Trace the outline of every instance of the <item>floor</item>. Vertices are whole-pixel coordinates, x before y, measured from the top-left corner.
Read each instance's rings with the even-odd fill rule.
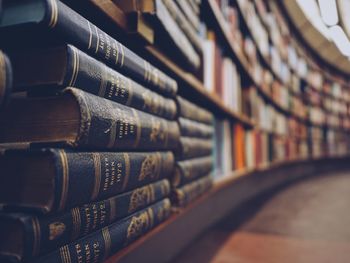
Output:
[[[196,262],[205,263],[257,263],[305,263],[335,263],[350,262],[350,174],[343,173],[324,176],[314,177],[293,184],[270,195],[261,197],[246,204],[225,219],[219,224],[204,234],[177,258],[174,263]]]

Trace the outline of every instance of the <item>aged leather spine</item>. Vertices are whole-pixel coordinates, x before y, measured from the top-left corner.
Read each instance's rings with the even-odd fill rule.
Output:
[[[177,96],[178,107],[179,117],[182,117],[187,118],[196,121],[208,124],[212,124],[213,123],[213,119],[214,117],[212,113],[179,96]]]
[[[177,122],[163,119],[105,99],[96,96],[77,89],[72,88],[65,90],[74,97],[80,106],[81,118],[80,130],[78,137],[75,141],[66,142],[75,146],[104,149],[119,149],[127,150],[131,149],[144,150],[159,150],[176,149],[179,138],[179,128]]]
[[[175,119],[177,108],[174,100],[160,95],[141,85],[107,66],[103,63],[88,55],[84,52],[69,44],[62,47],[56,48],[50,48],[43,50],[16,52],[12,57],[15,65],[22,63],[27,60],[33,61],[30,66],[36,68],[36,63],[35,58],[38,53],[57,53],[63,48],[66,52],[66,62],[63,82],[59,83],[59,87],[75,87],[104,98],[156,115],[169,119]],[[29,88],[33,88],[33,84],[29,84],[25,79],[21,82],[17,82],[15,88],[19,90],[25,90]],[[15,74],[20,75],[21,73],[19,69]],[[49,83],[43,83],[45,89]],[[37,83],[35,83],[34,89],[37,88]],[[53,60],[47,63],[54,63]]]
[[[178,119],[180,130],[181,136],[190,137],[202,138],[206,138],[208,139],[212,137],[214,132],[214,128],[213,126],[204,124],[197,121],[195,121],[181,117]]]
[[[11,63],[6,54],[4,54],[0,49],[0,106],[5,105],[9,98],[10,92],[11,94],[12,84],[12,77],[13,79],[12,68]],[[1,5],[0,8],[1,10]]]
[[[54,185],[52,205],[49,207],[38,207],[34,204],[25,204],[26,199],[22,201],[24,207],[41,210],[45,213],[57,211],[63,211],[76,206],[98,200],[103,200],[116,195],[171,176],[174,168],[174,158],[173,153],[169,152],[76,152],[60,149],[48,148],[50,149],[40,149],[8,151],[2,158],[2,163],[6,164],[6,160],[11,160],[11,158],[21,155],[26,158],[32,159],[46,157],[48,161],[54,163],[55,175],[47,175],[53,178]],[[4,204],[11,207],[11,203]]]
[[[184,161],[180,161],[176,162],[174,174],[171,182],[173,187],[178,187],[194,180],[211,172],[213,168],[213,159],[210,155],[209,157],[205,157],[190,159]]]
[[[193,200],[201,195],[210,189],[211,185],[212,187],[213,180],[211,175],[208,175],[204,177],[187,184],[180,188],[175,189],[173,195],[173,205],[181,207],[185,206],[193,201]]]
[[[127,76],[132,78],[143,84],[147,87],[151,87],[167,96],[174,97],[177,91],[177,82],[171,78],[113,38],[92,23],[60,1],[54,0],[40,0],[46,5],[44,18],[38,23],[31,28],[39,35],[38,31],[46,33],[52,32],[54,34],[52,38],[59,38],[77,47],[92,56],[102,61],[113,68],[120,71]],[[15,25],[7,27],[3,27],[6,32],[12,31],[12,36],[18,38],[18,33],[30,36],[31,32],[26,32],[26,22],[19,21]],[[24,8],[21,0],[12,8]],[[4,12],[6,12],[6,6],[4,6]]]
[[[176,159],[179,160],[183,160],[198,157],[207,156],[212,154],[213,148],[213,141],[210,139],[202,139],[187,137],[182,137],[181,135],[178,150],[176,153]]]
[[[17,259],[22,260],[26,260],[36,256],[45,254],[59,247],[78,239],[106,226],[116,221],[145,208],[150,205],[167,197],[170,193],[170,185],[168,180],[165,179],[158,182],[144,186],[99,202],[95,202],[76,207],[66,212],[45,216],[31,216],[27,214],[11,213],[6,213],[0,214],[0,222],[8,221],[12,222],[19,221],[18,227],[26,238],[21,247],[22,255],[17,255]],[[8,239],[11,237],[5,235],[1,238]],[[0,255],[3,250],[0,243]],[[12,232],[8,232],[7,235],[12,235]]]
[[[168,218],[171,212],[171,205],[169,199],[165,199],[126,218],[116,222],[76,241],[63,246],[51,253],[38,259],[33,261],[33,263],[66,263],[93,262],[97,263],[102,262],[109,256],[117,252],[121,249],[134,241]]]

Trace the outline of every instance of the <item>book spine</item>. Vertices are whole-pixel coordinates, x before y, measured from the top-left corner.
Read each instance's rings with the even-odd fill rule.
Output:
[[[197,50],[201,52],[202,50],[202,44],[200,39],[198,35],[190,24],[189,22],[181,11],[175,3],[174,1],[170,0],[163,0],[164,4],[167,8],[169,12],[172,16],[179,26],[184,32],[189,39]]]
[[[173,17],[169,11],[167,7],[162,0],[155,0],[156,4],[156,13],[157,17],[175,44],[179,51],[183,54],[187,61],[189,65],[191,65],[194,69],[198,69],[200,66],[200,58],[194,49],[192,45]]]
[[[184,117],[189,119],[192,120],[208,124],[212,124],[213,120],[213,114],[210,112],[190,102],[179,96],[177,96],[178,109],[180,117]]]
[[[144,84],[149,85],[165,95],[171,96],[175,96],[177,89],[177,85],[176,81],[172,79],[143,59],[127,48],[93,24],[64,4],[59,1],[54,1],[46,0],[47,10],[44,21],[45,25],[60,34],[67,41],[73,44],[82,50],[104,62],[114,68]]]
[[[178,143],[180,130],[176,121],[169,121],[108,100],[96,96],[74,88],[68,88],[65,93],[74,96],[80,106],[81,124],[78,137],[74,141],[68,142],[74,146],[78,146],[90,148],[128,150],[132,149],[143,150],[161,150],[176,149]]]
[[[190,22],[193,27],[197,32],[200,31],[200,21],[198,17],[195,13],[191,8],[190,4],[185,0],[176,0],[176,1],[179,6],[183,11],[187,18]]]
[[[179,147],[178,151],[176,155],[176,159],[178,160],[191,159],[189,158],[200,157],[210,155],[212,154],[213,145],[213,141],[210,139],[201,139],[186,137],[180,137]]]
[[[188,204],[211,188],[213,181],[211,175],[207,175],[207,176],[188,184],[180,188],[174,190],[173,198],[173,202],[175,206],[183,207],[184,206],[188,205]]]
[[[68,243],[72,242],[80,237],[85,236],[114,222],[147,207],[148,206],[165,198],[170,194],[170,185],[168,180],[165,179],[160,181],[111,198],[103,201],[86,204],[80,207],[76,207],[67,212],[62,213],[49,216],[31,217],[30,220],[25,220],[24,225],[27,243],[23,249],[26,252],[24,258],[28,259],[35,256],[42,255]],[[36,226],[35,232],[33,229],[34,224]],[[40,233],[40,235],[35,235],[35,233]],[[34,249],[34,244],[37,244]]]
[[[90,152],[82,152],[78,153],[61,150],[52,150],[55,160],[56,167],[55,184],[55,197],[53,210],[62,211],[69,208],[96,200],[103,200],[120,193],[125,192],[170,176],[173,172],[174,166],[174,155],[170,152],[137,153]]]
[[[181,136],[192,137],[207,139],[211,138],[214,134],[214,130],[213,126],[206,125],[199,122],[184,118],[180,117],[178,120],[180,129]]]
[[[169,119],[174,119],[176,115],[176,105],[174,100],[166,98],[140,85],[132,80],[113,70],[85,53],[70,45],[67,46],[68,56],[67,71],[64,82],[65,87],[69,86],[81,89],[93,94],[134,108]]]
[[[117,252],[146,233],[169,217],[171,210],[171,205],[169,199],[165,199],[157,203],[126,218],[121,220],[76,241],[63,246],[51,253],[38,259],[33,261],[35,263],[68,263],[93,262],[97,263],[102,262],[109,256]]]
[[[196,158],[183,161],[179,161],[177,162],[171,183],[173,187],[178,187],[194,180],[211,172],[213,168],[213,158],[211,157],[202,157],[200,158]]]
[[[12,68],[11,63],[7,56],[0,49],[0,107],[8,102],[9,96],[11,92],[12,88]],[[1,5],[0,8],[1,10]]]

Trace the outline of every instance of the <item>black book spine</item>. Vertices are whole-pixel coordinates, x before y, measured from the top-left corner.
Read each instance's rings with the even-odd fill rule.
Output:
[[[180,130],[176,121],[169,121],[150,114],[145,113],[129,107],[96,96],[74,88],[66,89],[66,94],[72,95],[79,104],[81,113],[79,134],[76,140],[69,142],[74,146],[78,146],[88,148],[128,150],[132,149],[143,150],[161,150],[176,149],[178,143]]]
[[[26,259],[45,254],[77,239],[87,235],[118,220],[128,216],[146,207],[167,197],[170,193],[170,185],[168,180],[165,179],[160,181],[116,196],[106,200],[87,204],[74,208],[69,211],[63,213],[46,216],[31,216],[19,214],[2,214],[3,220],[21,221],[20,228],[24,229],[25,241],[22,248],[23,254],[18,256],[18,258]],[[9,239],[10,237],[3,236],[4,239]],[[9,232],[9,235],[14,234]],[[2,250],[0,245],[0,252]]]
[[[8,102],[9,96],[11,92],[12,88],[12,77],[13,79],[12,68],[11,63],[7,56],[0,49],[0,107]],[[0,10],[1,8],[1,1],[0,3]]]
[[[45,256],[33,261],[33,263],[64,263],[71,262],[69,263],[92,262],[97,263],[102,262],[109,256],[117,252],[146,233],[169,217],[171,210],[171,205],[169,199],[165,199],[157,203],[126,218],[121,220],[76,241],[68,244]]]
[[[169,177],[172,173],[174,168],[174,157],[171,152],[129,153],[115,153],[111,152],[99,153],[81,153],[67,152],[61,150],[54,152],[56,160],[56,165],[57,173],[55,177],[55,197],[54,208],[59,211],[96,200],[102,200],[123,192],[154,182],[160,179]]]
[[[68,44],[68,71],[72,74],[66,74],[65,86],[77,87],[91,93],[122,104],[169,119],[175,119],[177,108],[174,100],[165,98],[162,96],[140,85],[131,79],[126,77],[74,47]]]
[[[177,91],[177,83],[172,79],[143,59],[127,48],[76,12],[61,2],[54,0],[45,0],[47,7],[46,15],[44,20],[44,24],[61,35],[66,40],[94,57],[99,59],[107,64],[142,83],[153,87],[164,94],[170,96],[174,96]]]
[[[213,148],[213,141],[210,139],[200,139],[188,137],[180,137],[180,139],[178,151],[176,154],[176,159],[179,160],[183,160],[198,157],[207,156],[212,154]]]
[[[180,117],[178,121],[179,123],[181,136],[190,137],[202,138],[206,138],[208,139],[212,137],[214,133],[214,128],[213,126],[204,124],[199,122],[184,118]]]
[[[180,161],[176,162],[176,165],[174,174],[171,182],[173,187],[178,187],[194,180],[211,172],[213,168],[213,158],[211,157],[202,157],[200,158],[196,158],[183,161]]]
[[[175,206],[177,206],[182,207],[187,205],[195,199],[210,189],[212,185],[213,181],[211,174],[206,176],[198,180],[196,180],[188,184],[187,184],[180,188],[174,190],[173,197],[173,202]]]
[[[210,126],[213,122],[214,117],[212,113],[179,96],[177,96],[178,108],[179,113],[180,117],[188,118],[189,119],[203,123],[209,124]]]

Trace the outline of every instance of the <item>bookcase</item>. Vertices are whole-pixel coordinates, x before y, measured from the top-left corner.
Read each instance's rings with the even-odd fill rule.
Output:
[[[169,218],[116,254],[108,258],[105,262],[168,262],[200,234],[245,201],[264,192],[306,176],[348,168],[350,149],[350,84],[347,74],[336,69],[315,55],[296,32],[282,4],[277,1],[249,0],[226,1],[222,0],[201,0],[196,18],[206,27],[201,36],[204,45],[198,62],[187,50],[180,56],[181,43],[175,41],[170,48],[165,45],[171,40],[162,36],[158,25],[163,18],[153,19],[156,0],[140,1],[145,4],[139,8],[137,1],[111,0],[88,0],[72,1],[66,0],[65,3],[156,67],[175,80],[178,86],[178,95],[196,104],[214,115],[214,154],[213,186],[186,206],[175,208]],[[181,8],[181,2],[191,6],[191,1],[178,1]],[[186,24],[180,28],[186,32]],[[196,24],[195,20],[186,22]]]

